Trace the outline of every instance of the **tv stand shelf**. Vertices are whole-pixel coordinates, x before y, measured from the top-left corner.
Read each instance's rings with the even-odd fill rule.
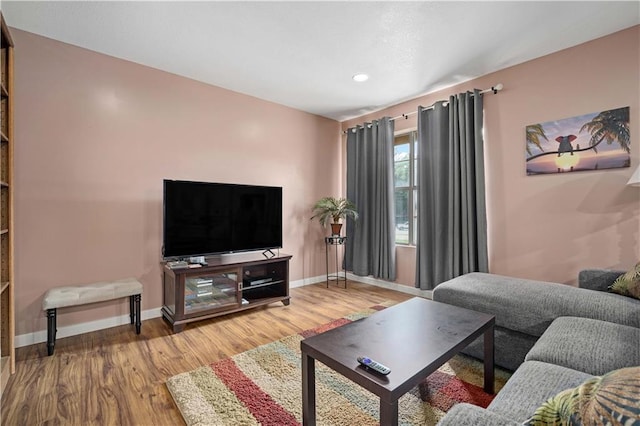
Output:
[[[185,324],[245,310],[277,302],[289,305],[289,261],[292,256],[283,254],[268,258],[259,253],[226,255],[207,259],[207,265],[195,268],[182,268],[172,269],[165,262],[163,270],[163,285],[164,301],[161,314],[172,325],[174,333],[184,330]]]
[[[275,285],[283,283],[283,281],[270,281],[270,282],[253,285],[243,285],[242,289],[243,291],[247,291],[258,288]]]

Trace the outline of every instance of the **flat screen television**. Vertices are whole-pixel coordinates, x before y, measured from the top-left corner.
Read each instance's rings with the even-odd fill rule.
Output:
[[[166,260],[185,257],[282,248],[282,187],[277,187],[172,180],[165,179],[163,186],[163,256]]]

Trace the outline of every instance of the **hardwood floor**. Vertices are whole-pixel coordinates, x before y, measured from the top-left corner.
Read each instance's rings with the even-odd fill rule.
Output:
[[[412,295],[350,281],[347,289],[337,288],[333,283],[328,290],[324,283],[291,289],[291,302],[288,307],[279,303],[256,309],[187,325],[183,332],[174,335],[166,322],[160,318],[144,321],[141,335],[136,335],[132,326],[127,325],[57,340],[54,355],[47,357],[46,343],[16,349],[16,373],[11,377],[2,397],[1,425],[177,425],[185,424],[165,385],[165,380],[172,376],[298,332],[323,324],[347,314],[387,300],[405,301]]]

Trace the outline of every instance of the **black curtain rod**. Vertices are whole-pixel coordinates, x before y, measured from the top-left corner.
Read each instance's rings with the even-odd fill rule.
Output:
[[[491,93],[496,94],[505,87],[500,83],[488,89],[483,90],[479,92],[480,94]],[[411,116],[417,114],[417,109],[416,111],[404,114],[391,118],[390,120],[394,121],[401,118],[407,119]],[[442,101],[439,101],[424,109],[431,109],[439,102],[444,102]],[[365,123],[369,129],[373,125],[370,123]],[[351,129],[355,132],[357,126]],[[347,135],[347,129],[342,133]],[[448,101],[444,101],[446,103]]]

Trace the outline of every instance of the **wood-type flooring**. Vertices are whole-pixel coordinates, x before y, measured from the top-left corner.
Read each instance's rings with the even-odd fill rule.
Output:
[[[291,301],[289,306],[277,303],[247,311],[189,324],[183,332],[174,334],[168,324],[161,318],[143,321],[141,334],[137,336],[131,324],[56,340],[55,355],[48,357],[45,343],[19,348],[16,352],[16,373],[11,377],[2,397],[0,425],[180,425],[185,423],[165,385],[167,378],[278,339],[322,324],[387,300],[403,301],[413,297],[409,294],[349,281],[347,289],[337,287],[333,284],[327,289],[323,283],[290,289]]]

